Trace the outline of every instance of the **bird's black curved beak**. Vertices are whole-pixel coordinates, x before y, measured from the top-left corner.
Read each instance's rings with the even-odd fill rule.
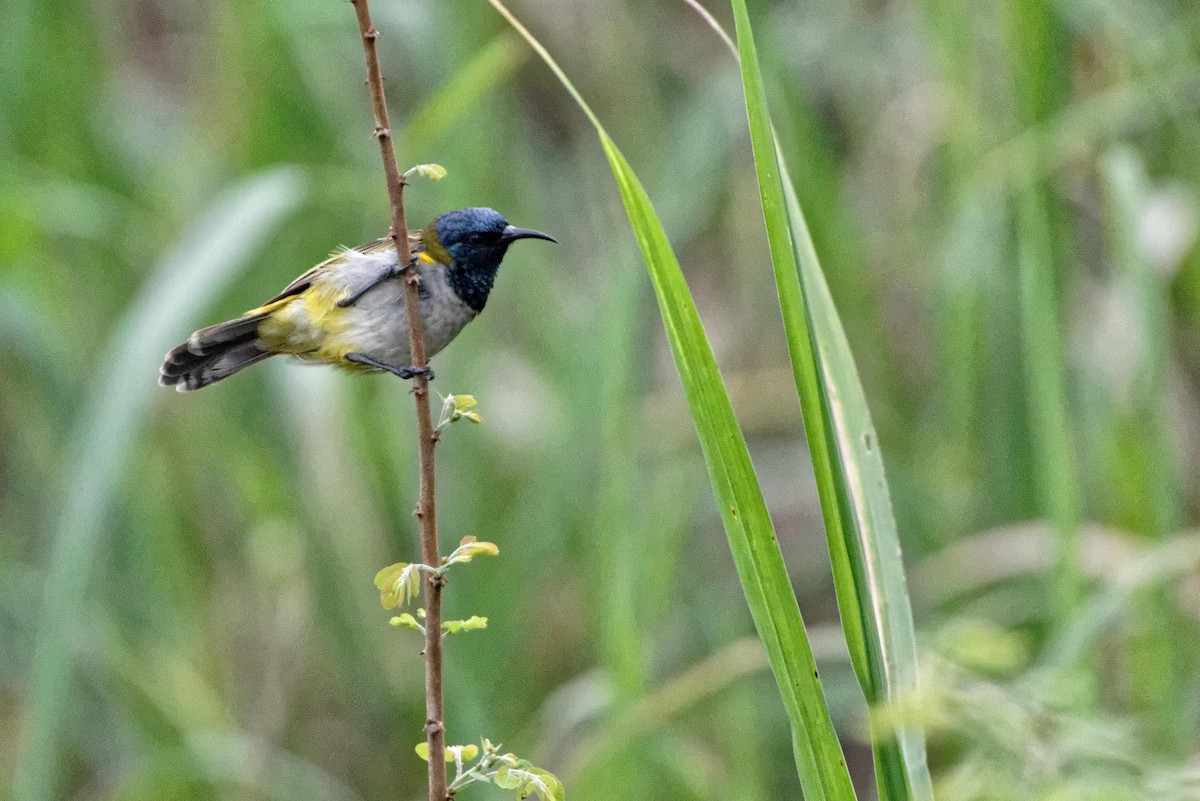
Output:
[[[516,227],[509,224],[503,231],[501,241],[506,243],[521,239],[532,238],[545,240],[557,243],[557,240],[547,234],[535,230]]]

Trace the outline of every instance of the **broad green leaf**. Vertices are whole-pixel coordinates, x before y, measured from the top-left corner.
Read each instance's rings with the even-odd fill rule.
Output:
[[[764,644],[793,730],[794,755],[805,796],[809,801],[855,798],[839,743],[830,718],[799,609],[751,461],[710,346],[684,277],[660,222],[642,185],[595,115],[550,55],[498,0],[489,0],[535,49],[594,124],[612,170],[651,279],[676,364],[696,427],[733,558],[755,625]]]
[[[797,197],[779,152],[769,113],[745,0],[733,0],[738,49],[761,198],[795,382],[798,390],[825,523],[840,613],[855,671],[870,704],[888,704],[917,688],[917,668],[915,638],[897,530],[877,438],[850,347],[831,297]],[[922,730],[912,726],[874,734],[877,777],[881,799],[933,799]]]

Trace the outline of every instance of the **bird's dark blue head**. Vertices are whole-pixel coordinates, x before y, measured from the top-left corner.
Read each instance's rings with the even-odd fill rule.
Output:
[[[502,215],[489,208],[467,208],[444,213],[422,232],[422,239],[428,251],[438,261],[450,264],[449,279],[459,297],[478,312],[483,309],[494,281],[496,273],[511,243],[519,239],[534,238],[556,241],[546,234],[510,225]]]

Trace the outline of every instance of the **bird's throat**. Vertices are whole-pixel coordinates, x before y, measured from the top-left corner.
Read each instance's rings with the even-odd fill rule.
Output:
[[[494,284],[499,265],[487,267],[465,268],[456,266],[448,270],[448,281],[458,297],[477,313],[481,312],[486,305],[487,299]]]

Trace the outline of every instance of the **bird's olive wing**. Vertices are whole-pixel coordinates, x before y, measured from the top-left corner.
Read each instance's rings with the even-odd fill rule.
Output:
[[[298,295],[311,287],[317,277],[343,258],[343,253],[335,253],[327,259],[311,268],[295,279],[278,294],[264,303],[262,307],[268,306],[282,300]],[[381,251],[392,245],[391,237],[384,237],[372,241],[354,249],[360,253],[371,254]]]

